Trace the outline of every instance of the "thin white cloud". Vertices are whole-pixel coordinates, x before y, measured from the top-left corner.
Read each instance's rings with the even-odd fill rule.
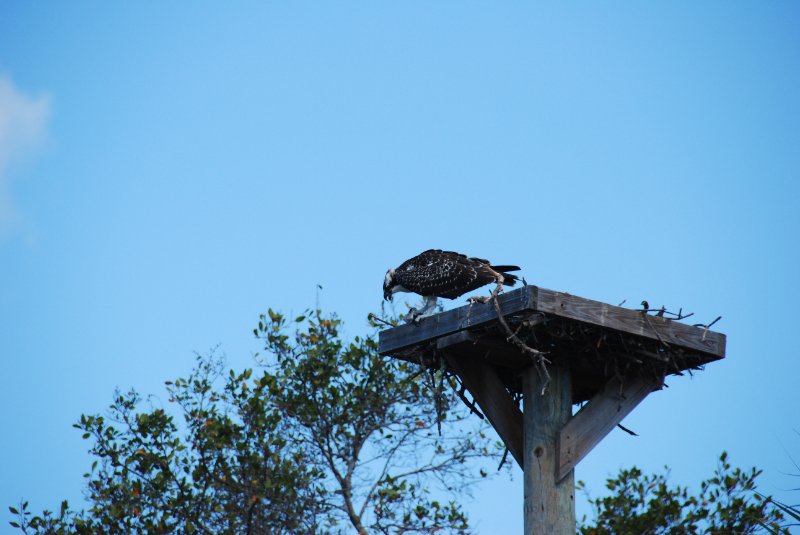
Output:
[[[29,96],[16,88],[10,78],[0,75],[0,236],[6,233],[17,216],[11,194],[11,179],[10,168],[11,164],[31,154],[43,141],[50,110],[50,99],[46,96]]]

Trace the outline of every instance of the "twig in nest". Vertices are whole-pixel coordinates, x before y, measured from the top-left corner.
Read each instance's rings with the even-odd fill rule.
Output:
[[[620,424],[617,424],[617,428],[618,427],[627,433],[633,436],[639,436],[638,434],[631,430],[627,428]]]
[[[466,388],[461,384],[459,385],[453,384],[453,376],[448,376],[447,378],[450,385],[457,394],[461,400],[468,408],[472,413],[476,415],[481,419],[486,419],[482,412],[478,409],[476,405],[467,398],[465,394]]]
[[[642,313],[645,314],[652,312],[656,312],[656,316],[660,317],[664,317],[665,315],[674,316],[674,318],[668,318],[670,319],[681,320],[685,319],[694,315],[694,312],[683,315],[682,308],[676,313],[669,311],[663,306],[660,308],[649,308],[649,304],[643,308],[637,310]],[[645,305],[648,303],[644,300],[641,304]]]
[[[671,346],[665,342],[651,322],[647,314],[643,314],[643,316],[648,325],[655,335],[658,340],[665,351],[669,356],[669,361],[675,369],[676,374],[682,375],[675,358],[675,354]]]
[[[494,300],[496,303],[496,298],[499,293],[503,290],[503,286],[502,282],[498,282],[495,288],[492,293],[488,296],[476,296],[468,298],[467,300],[470,304],[477,303],[485,304],[489,302]]]
[[[443,361],[440,356],[437,368],[429,367],[425,367],[422,355],[420,355],[419,360],[420,364],[425,368],[422,370],[428,372],[423,375],[426,385],[430,390],[433,396],[434,406],[436,413],[437,427],[441,437],[441,423],[444,411],[442,399],[442,393],[444,377],[446,373]],[[437,371],[442,375],[439,379],[439,384],[437,384]]]
[[[373,320],[371,321],[379,322],[390,327],[394,327],[395,325],[379,317],[373,313],[370,312],[368,315],[368,319]]]
[[[505,320],[498,301],[497,296],[502,289],[502,283],[498,283],[497,287],[488,298],[476,298],[476,301],[486,303],[492,300],[497,316],[498,320],[508,336],[507,340],[511,342],[524,352],[531,355],[538,372],[543,380],[541,395],[543,395],[550,381],[550,376],[548,371],[546,365],[552,363],[545,356],[547,353],[534,349],[525,344],[509,326]]]
[[[666,350],[670,350],[670,347],[661,337],[658,331],[652,324],[649,319],[649,317],[645,314],[644,313],[644,317],[648,325],[656,336],[658,340]]]
[[[702,324],[695,324],[694,327],[704,327],[704,332],[701,340],[705,340],[707,334],[711,327],[721,319],[722,319],[722,316],[718,316],[715,320],[710,323],[706,325]]]
[[[437,428],[439,436],[442,436],[441,427],[441,423],[443,419],[444,412],[443,403],[443,398],[444,382],[446,371],[443,360],[440,355],[440,362],[439,371],[440,375],[439,379],[439,383],[436,387],[435,393],[437,417]],[[434,384],[435,382],[435,375],[434,377]]]
[[[517,336],[517,335],[524,326],[525,325],[521,322],[519,326],[517,328],[513,333],[513,336]],[[509,341],[508,338],[507,341]]]
[[[499,472],[505,463],[507,459],[509,452],[508,448],[506,447],[502,458],[499,465],[498,466],[497,471]]]

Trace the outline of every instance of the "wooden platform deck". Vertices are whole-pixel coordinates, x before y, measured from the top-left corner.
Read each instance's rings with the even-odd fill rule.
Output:
[[[726,338],[723,334],[663,317],[529,285],[500,295],[498,303],[507,322],[529,346],[548,353],[548,359],[567,366],[572,376],[572,403],[584,402],[603,390],[610,379],[647,376],[663,380],[664,376],[700,369],[708,363],[725,357]],[[507,335],[501,330],[493,304],[471,304],[428,317],[416,323],[398,326],[379,332],[379,354],[429,366],[437,365],[444,351],[484,361],[494,367],[509,392],[522,392],[516,372],[530,365],[530,358],[507,340]]]

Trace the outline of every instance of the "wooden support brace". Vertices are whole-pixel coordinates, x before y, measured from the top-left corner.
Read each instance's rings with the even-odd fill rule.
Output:
[[[453,349],[443,351],[450,366],[460,377],[464,385],[470,392],[481,409],[505,444],[509,451],[521,468],[523,465],[523,458],[522,413],[519,408],[505,388],[493,367],[478,356],[473,354],[458,354]]]
[[[558,450],[557,481],[561,480],[571,473],[575,466],[648,395],[661,387],[661,381],[651,377],[630,377],[621,384],[618,378],[612,379],[576,414],[564,425],[558,436]]]

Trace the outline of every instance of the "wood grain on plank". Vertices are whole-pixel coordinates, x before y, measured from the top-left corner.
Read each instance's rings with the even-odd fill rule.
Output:
[[[464,306],[424,318],[416,323],[410,323],[379,332],[379,354],[385,355],[404,350],[420,343],[472,327],[483,325],[497,319],[494,305],[477,303]],[[498,299],[502,313],[506,315],[534,309],[538,287],[532,286],[526,286],[520,289],[498,295]]]
[[[725,336],[719,333],[695,327],[662,317],[646,315],[641,312],[546,289],[540,288],[537,297],[536,307],[539,311],[620,331],[711,354],[718,357],[725,356]]]
[[[525,287],[499,295],[499,302],[504,315],[528,311],[539,311],[554,316],[604,327],[704,353],[721,359],[725,354],[726,336],[720,333],[695,327],[666,318],[579,297],[569,294],[532,286]],[[379,353],[387,355],[408,349],[418,344],[466,329],[486,324],[496,320],[496,314],[491,304],[471,304],[425,318],[417,323],[406,324],[379,332]]]

